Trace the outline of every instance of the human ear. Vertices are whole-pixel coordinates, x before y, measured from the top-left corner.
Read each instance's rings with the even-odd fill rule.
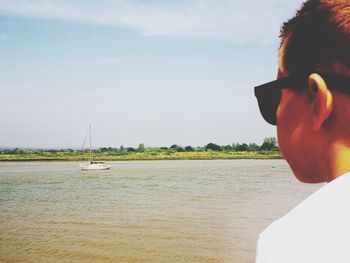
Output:
[[[333,110],[333,96],[328,87],[327,84],[322,77],[318,74],[314,73],[309,76],[308,84],[309,88],[309,92],[311,93],[313,102],[312,109],[312,128],[314,131],[318,131],[329,117]]]

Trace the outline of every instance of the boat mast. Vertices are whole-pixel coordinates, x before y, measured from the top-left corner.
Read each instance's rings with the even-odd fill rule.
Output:
[[[91,143],[91,125],[89,125],[90,131],[89,142],[90,140],[90,145],[89,149],[90,147],[89,156],[90,154],[89,158],[90,164],[92,162],[92,158]]]

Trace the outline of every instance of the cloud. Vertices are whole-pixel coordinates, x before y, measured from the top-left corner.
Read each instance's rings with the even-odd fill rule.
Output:
[[[101,59],[101,62],[105,64],[118,64],[122,62],[124,60],[126,60],[119,57],[107,57],[109,58],[105,58]]]
[[[273,41],[278,33],[281,22],[292,15],[303,1],[277,0],[256,1],[236,0],[186,0],[172,1],[108,0],[92,0],[87,2],[80,0],[71,1],[65,0],[0,0],[0,14],[57,19],[135,29],[145,36],[163,36],[193,38],[228,39],[237,42],[257,42],[261,43]]]
[[[7,34],[1,34],[0,32],[0,42],[8,42],[6,41],[10,40],[11,37]]]

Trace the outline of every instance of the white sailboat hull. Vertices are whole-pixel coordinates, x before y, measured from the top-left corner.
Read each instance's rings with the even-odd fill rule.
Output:
[[[94,170],[92,171],[99,170],[109,170],[111,167],[111,165],[106,164],[103,162],[97,161],[93,161],[92,151],[91,134],[91,124],[89,127],[89,162],[87,165],[83,165],[79,163],[81,170],[85,171],[89,171]],[[84,146],[87,136],[86,136],[83,144],[82,151],[83,153]]]
[[[111,167],[112,166],[107,164],[101,163],[91,163],[87,165],[80,165],[81,170],[85,171],[98,170],[109,170]]]

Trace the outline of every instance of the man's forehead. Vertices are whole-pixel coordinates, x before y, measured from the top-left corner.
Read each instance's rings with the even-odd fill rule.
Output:
[[[287,37],[286,35],[282,41],[281,45],[279,49],[278,56],[278,66],[277,79],[279,79],[288,76],[288,75],[287,71],[285,67],[284,58],[286,42],[288,41]]]
[[[280,62],[280,59],[278,65],[277,75],[276,79],[280,79],[288,76],[289,75],[286,70],[284,66],[283,67],[283,63]]]
[[[288,73],[287,75],[286,71],[283,70],[283,67],[282,70],[279,66],[277,73],[277,78],[275,79],[280,79],[288,76]]]

